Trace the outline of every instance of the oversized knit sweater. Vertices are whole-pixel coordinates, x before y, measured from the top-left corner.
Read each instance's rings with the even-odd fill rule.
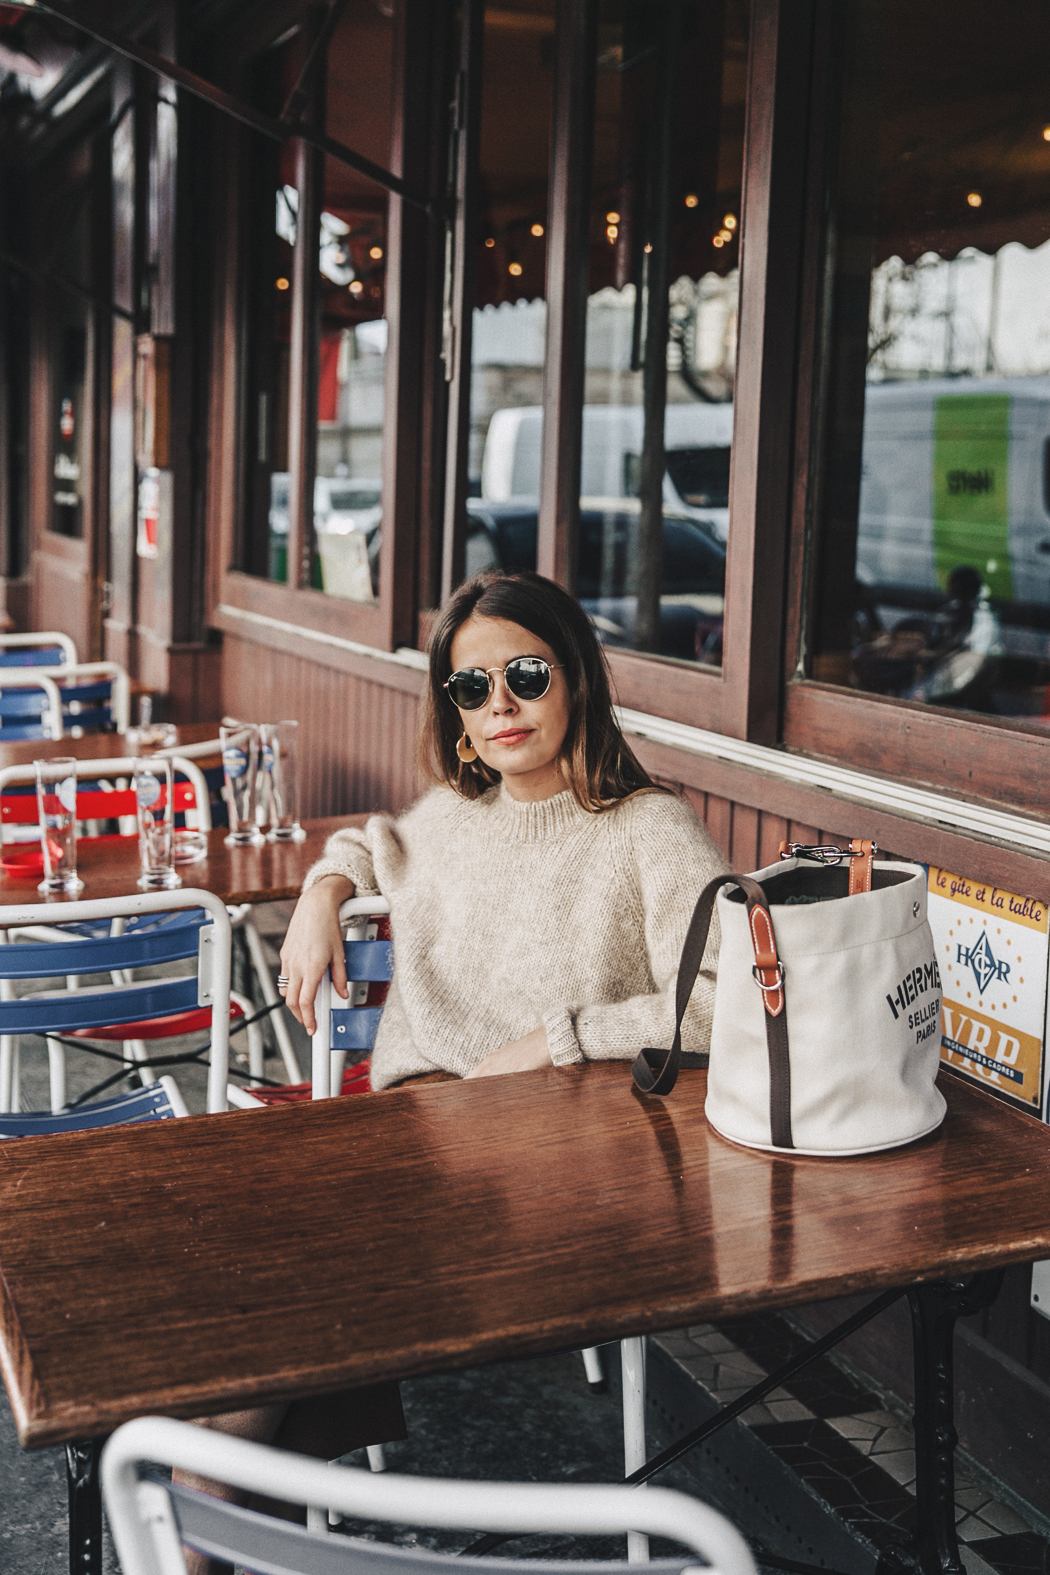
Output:
[[[674,1023],[674,989],[681,947],[696,898],[706,881],[728,868],[689,805],[669,794],[643,792],[598,815],[581,809],[568,790],[540,803],[518,803],[498,786],[472,802],[443,787],[429,792],[398,820],[381,816],[334,834],[304,882],[304,891],[329,873],[351,878],[359,895],[382,894],[390,904],[396,968],[372,1058],[371,1084],[378,1090],[402,1079],[440,1069],[462,1076],[490,1053],[544,1025],[553,1064],[632,1058],[645,1046],[670,1046]],[[683,1025],[683,1048],[704,1050],[709,1042],[718,936],[714,934]]]

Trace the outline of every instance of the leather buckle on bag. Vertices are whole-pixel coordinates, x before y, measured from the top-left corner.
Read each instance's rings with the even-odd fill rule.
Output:
[[[878,852],[877,842],[872,841],[870,855],[858,848],[843,848],[833,845],[805,845],[789,842],[781,842],[779,849],[779,856],[781,860],[795,857],[808,859],[826,866],[836,866],[844,859],[872,856]]]
[[[757,965],[753,966],[752,973],[755,983],[763,992],[772,993],[781,989],[784,981],[784,965],[778,960],[776,964],[777,979],[774,984],[764,984],[759,976],[761,972],[771,971],[767,969],[759,969]]]

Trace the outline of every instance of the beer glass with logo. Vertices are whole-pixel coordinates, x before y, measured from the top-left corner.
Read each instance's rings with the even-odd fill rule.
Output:
[[[265,840],[256,823],[256,796],[259,748],[259,729],[256,725],[243,724],[219,729],[224,773],[224,794],[228,810],[230,830],[225,840],[228,846],[259,845]]]
[[[142,872],[137,883],[141,889],[172,889],[183,884],[174,867],[174,816],[173,769],[171,760],[166,758],[136,759],[134,785],[136,800],[141,868]]]
[[[83,890],[83,882],[77,877],[76,832],[76,760],[72,756],[34,761],[44,877],[37,889],[44,894],[76,894]]]
[[[286,720],[277,723],[263,724],[260,728],[260,781],[263,790],[264,820],[268,822],[268,841],[302,841],[306,835],[299,822],[298,745],[298,720]]]

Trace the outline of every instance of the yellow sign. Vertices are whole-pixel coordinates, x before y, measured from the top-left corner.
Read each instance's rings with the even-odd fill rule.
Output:
[[[930,866],[928,880],[928,909],[943,983],[941,1060],[983,1086],[991,1087],[1030,1108],[1039,1109],[1042,1084],[1050,926],[1047,904]]]

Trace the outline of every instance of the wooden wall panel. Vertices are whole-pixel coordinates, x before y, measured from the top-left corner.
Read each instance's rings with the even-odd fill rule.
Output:
[[[402,811],[417,797],[423,785],[414,764],[418,701],[412,694],[265,646],[226,635],[222,661],[222,703],[224,713],[252,721],[299,719],[303,816],[307,817],[373,810]]]

